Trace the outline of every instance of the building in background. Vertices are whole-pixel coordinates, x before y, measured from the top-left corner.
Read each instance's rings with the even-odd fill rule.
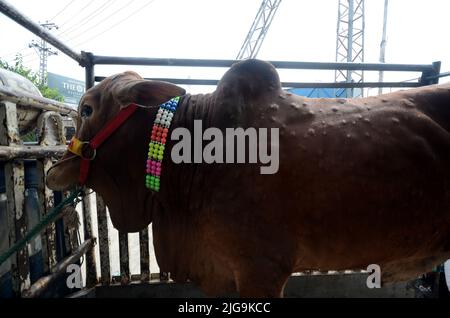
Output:
[[[64,97],[64,103],[74,107],[77,108],[80,100],[85,91],[85,82],[81,81],[64,76],[48,72],[48,86],[53,89],[57,89],[60,94]]]

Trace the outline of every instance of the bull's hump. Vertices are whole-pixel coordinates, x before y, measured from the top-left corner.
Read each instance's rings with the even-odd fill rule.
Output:
[[[273,65],[267,62],[255,59],[248,59],[236,63],[228,70],[220,81],[217,88],[217,92],[224,97],[240,95],[246,100],[255,99],[267,94],[278,94],[278,92],[281,88],[280,80],[277,72]]]

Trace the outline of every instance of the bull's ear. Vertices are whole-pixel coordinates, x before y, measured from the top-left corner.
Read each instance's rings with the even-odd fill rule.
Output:
[[[145,80],[140,79],[131,81],[117,88],[114,95],[117,101],[121,106],[125,106],[131,103],[136,103],[145,106],[157,106],[169,100],[174,97],[184,95],[186,91],[182,88],[168,82]]]

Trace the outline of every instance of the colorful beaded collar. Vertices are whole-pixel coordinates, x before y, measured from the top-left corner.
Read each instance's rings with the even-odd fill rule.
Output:
[[[152,129],[151,136],[151,140],[149,144],[148,157],[146,165],[146,187],[153,191],[158,192],[160,188],[160,179],[162,168],[162,162],[167,138],[171,122],[179,103],[180,97],[176,97],[161,105],[160,104]]]

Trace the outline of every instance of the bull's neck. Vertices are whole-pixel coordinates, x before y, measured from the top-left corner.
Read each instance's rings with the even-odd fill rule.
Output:
[[[189,130],[192,140],[194,135],[194,120],[202,120],[204,129],[210,126],[212,115],[214,95],[210,94],[202,95],[186,95],[181,98],[176,112],[171,125],[164,158],[161,179],[161,190],[157,195],[161,200],[165,208],[172,209],[188,208],[190,204],[189,199],[193,195],[192,191],[197,192],[200,188],[199,181],[196,172],[198,168],[198,164],[186,163],[175,164],[172,160],[171,155],[172,148],[177,141],[170,138],[172,132],[178,128],[184,128]]]
[[[138,231],[151,221],[151,209],[147,209],[148,191],[145,187],[145,166],[149,132],[151,128],[151,115],[149,110],[138,108],[133,116],[128,119],[98,150],[97,157],[92,163],[91,176],[91,187],[102,196],[109,209],[114,226],[124,232],[133,232]]]

